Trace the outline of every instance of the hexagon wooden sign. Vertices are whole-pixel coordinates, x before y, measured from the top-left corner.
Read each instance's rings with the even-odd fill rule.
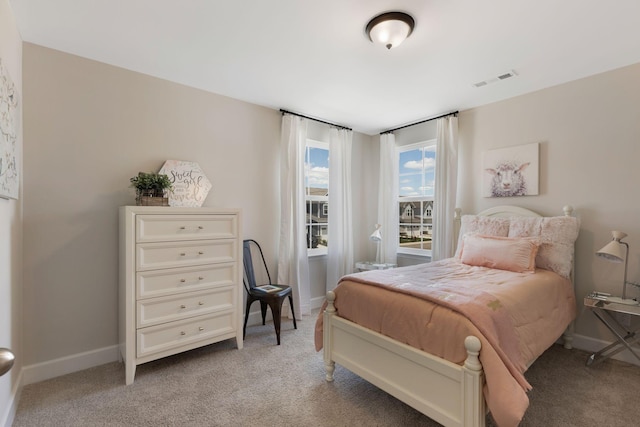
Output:
[[[211,188],[212,184],[205,175],[197,162],[182,161],[176,160],[167,160],[159,171],[160,174],[166,174],[173,185],[173,189],[169,194],[169,206],[195,207],[201,207]]]

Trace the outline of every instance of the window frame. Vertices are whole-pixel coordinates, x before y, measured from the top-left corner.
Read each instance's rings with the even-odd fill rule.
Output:
[[[305,210],[309,201],[321,202],[320,208],[325,212],[325,204],[327,211],[327,223],[321,227],[326,227],[328,235],[328,229],[329,225],[328,220],[328,196],[329,188],[327,188],[327,196],[308,195],[306,182],[307,174],[306,167],[305,170]],[[307,148],[314,148],[325,149],[330,154],[330,147],[328,142],[321,141],[308,138],[307,137],[305,147],[305,164],[307,164],[307,156],[306,158]],[[307,257],[323,256],[327,255],[329,242],[326,247],[316,248],[307,248]],[[305,220],[305,235],[310,224]]]
[[[397,176],[398,194],[395,204],[399,214],[398,217],[397,232],[398,238],[396,250],[397,254],[425,257],[432,257],[432,249],[426,249],[408,248],[400,246],[400,227],[401,223],[400,210],[400,202],[424,202],[431,201],[435,205],[435,188],[433,196],[400,196],[400,187],[401,181],[400,168],[398,168]],[[436,147],[437,139],[431,139],[404,145],[396,146],[396,163],[399,167],[400,157],[400,153],[428,147]],[[425,174],[422,172],[422,185],[425,185]],[[430,229],[433,230],[433,219],[430,225]],[[426,227],[425,223],[421,222],[421,226]],[[434,186],[435,184],[435,172],[434,174]]]

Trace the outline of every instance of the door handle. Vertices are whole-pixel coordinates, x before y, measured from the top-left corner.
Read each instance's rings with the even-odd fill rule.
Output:
[[[12,367],[14,363],[15,357],[13,353],[8,349],[4,348],[0,348],[0,376],[1,376],[8,372]]]

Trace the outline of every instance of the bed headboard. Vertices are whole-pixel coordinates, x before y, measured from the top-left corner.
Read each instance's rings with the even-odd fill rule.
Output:
[[[574,243],[579,230],[579,220],[572,217],[573,208],[567,205],[563,208],[564,216],[544,217],[538,213],[528,209],[511,205],[502,205],[487,209],[475,215],[468,215],[463,218],[460,214],[460,210],[456,210],[456,238],[457,246],[461,246],[462,232],[476,232],[493,236],[533,237],[538,236],[543,240],[535,263],[540,267],[554,271],[566,277],[573,278],[574,262]],[[461,253],[456,247],[456,257]]]
[[[477,215],[481,216],[494,217],[509,217],[513,216],[536,217],[540,217],[541,215],[535,212],[528,209],[516,206],[508,205],[503,205],[487,209],[477,214]]]

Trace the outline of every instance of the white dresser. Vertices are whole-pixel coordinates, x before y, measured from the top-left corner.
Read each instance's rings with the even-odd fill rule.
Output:
[[[119,336],[120,352],[125,364],[127,385],[133,382],[137,365],[174,354],[234,337],[240,350],[243,345],[242,322],[242,281],[240,227],[240,211],[236,209],[135,206],[124,206],[120,208]]]

